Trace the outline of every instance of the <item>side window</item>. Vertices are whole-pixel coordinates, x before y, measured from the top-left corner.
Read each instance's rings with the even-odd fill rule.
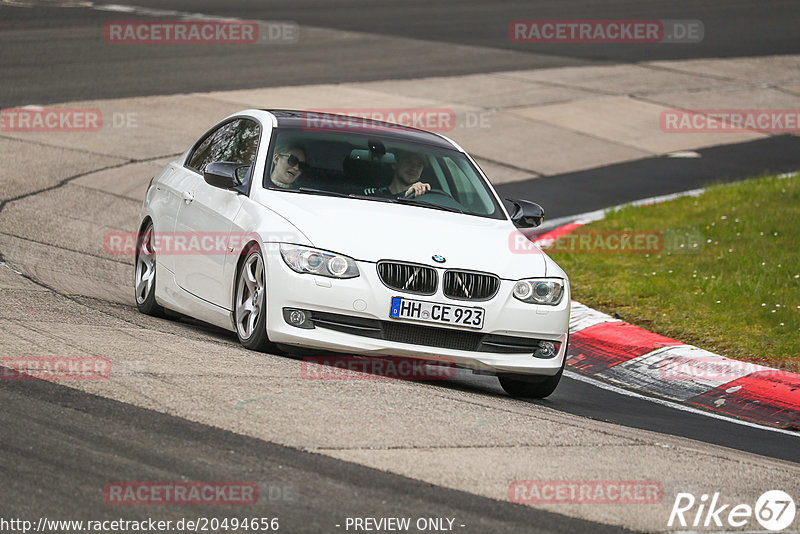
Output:
[[[192,169],[202,174],[207,164],[213,161],[212,157],[215,152],[226,136],[230,129],[233,122],[224,124],[214,131],[207,135],[205,139],[199,143],[190,157],[189,157],[187,166]]]
[[[248,119],[236,119],[221,126],[209,134],[204,140],[199,143],[189,158],[187,166],[199,173],[203,172],[208,164],[212,162],[230,162],[253,165],[255,161],[260,133],[260,127],[256,122]]]

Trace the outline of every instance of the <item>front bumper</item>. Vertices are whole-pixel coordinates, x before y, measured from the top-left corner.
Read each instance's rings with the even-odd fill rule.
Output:
[[[568,281],[563,299],[558,306],[532,305],[518,301],[510,294],[515,281],[502,280],[497,294],[488,301],[466,302],[445,297],[439,288],[436,294],[422,297],[396,291],[383,285],[378,276],[375,264],[357,260],[360,276],[343,280],[296,273],[283,262],[276,248],[265,253],[265,263],[267,270],[267,330],[271,342],[319,350],[371,356],[398,356],[445,362],[476,371],[494,373],[520,373],[553,376],[561,369],[567,348],[570,298]],[[393,295],[454,305],[481,306],[485,311],[484,325],[480,330],[389,318],[390,304]],[[491,341],[504,341],[514,338],[552,341],[560,344],[557,354],[550,358],[535,358],[531,352],[505,352]],[[319,319],[314,328],[298,328],[287,323],[283,312],[285,308],[308,310]],[[364,330],[336,326],[337,318],[355,318],[348,322],[367,326]]]

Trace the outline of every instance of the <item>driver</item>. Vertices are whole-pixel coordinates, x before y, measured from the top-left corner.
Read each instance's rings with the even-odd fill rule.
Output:
[[[393,165],[393,179],[387,187],[377,188],[368,188],[364,190],[363,195],[391,198],[402,197],[419,197],[431,189],[430,184],[421,182],[420,177],[425,165],[425,161],[422,155],[413,152],[397,150],[395,154],[395,161]]]

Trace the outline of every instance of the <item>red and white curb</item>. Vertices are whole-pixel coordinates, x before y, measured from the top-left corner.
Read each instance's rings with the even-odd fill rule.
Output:
[[[575,371],[697,408],[787,430],[800,430],[800,375],[751,363],[731,359],[645,330],[573,301],[570,325],[570,339],[567,366]]]
[[[645,330],[572,300],[569,349],[566,366],[581,374],[595,377],[685,405],[757,423],[800,432],[800,374],[731,359]],[[546,248],[559,238],[590,222],[604,218],[606,213],[620,207],[616,207],[560,220],[563,224],[539,236],[534,242]],[[652,204],[683,196],[701,194],[703,188],[686,192],[641,200],[625,205],[641,205]],[[792,176],[797,173],[785,173],[782,177]]]

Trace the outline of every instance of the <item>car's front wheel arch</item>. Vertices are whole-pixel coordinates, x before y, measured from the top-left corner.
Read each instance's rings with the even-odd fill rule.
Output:
[[[261,248],[256,240],[251,240],[241,250],[238,257],[235,270],[233,272],[233,290],[231,296],[231,309],[235,311],[236,301],[236,295],[239,278],[243,264],[251,250],[256,249],[261,250]]]
[[[252,241],[243,248],[237,263],[236,276],[233,288],[233,310],[232,317],[235,329],[240,342],[245,348],[266,352],[278,352],[277,347],[270,341],[267,331],[267,287],[268,283],[266,261],[261,248],[256,241]]]

